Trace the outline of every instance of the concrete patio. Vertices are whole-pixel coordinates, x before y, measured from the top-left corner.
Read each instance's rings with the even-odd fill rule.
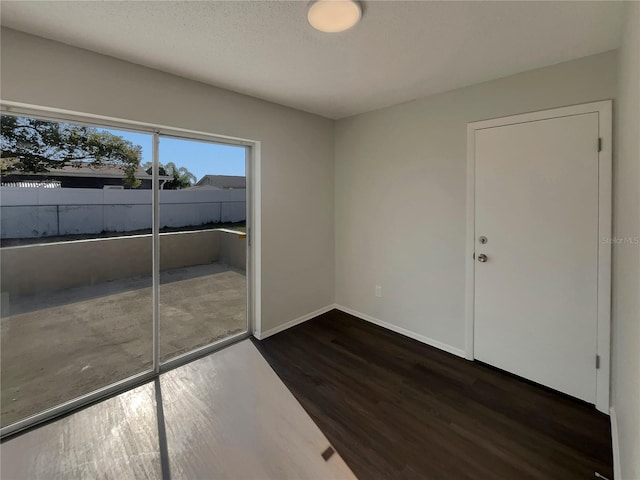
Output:
[[[1,319],[1,425],[6,425],[150,368],[152,351],[152,292],[150,275],[142,275],[90,285],[70,288],[55,292],[30,296],[12,297],[8,315]],[[242,270],[218,263],[167,270],[161,273],[160,301],[160,348],[162,361],[246,329],[246,277]]]

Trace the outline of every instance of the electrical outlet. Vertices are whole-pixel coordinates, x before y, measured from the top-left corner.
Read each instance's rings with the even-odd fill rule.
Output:
[[[383,297],[382,296],[382,287],[380,285],[376,285],[378,286],[375,286],[375,296],[379,298]]]

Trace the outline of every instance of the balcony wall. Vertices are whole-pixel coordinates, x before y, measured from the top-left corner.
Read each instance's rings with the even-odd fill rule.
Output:
[[[152,275],[152,240],[150,234],[41,244],[0,248],[1,278],[1,287],[3,302],[12,296],[23,296],[63,290],[68,288],[91,285],[125,278]],[[162,270],[210,264],[216,262],[224,263],[244,271],[246,267],[246,243],[244,233],[213,229],[197,231],[166,233],[160,234],[160,264]]]

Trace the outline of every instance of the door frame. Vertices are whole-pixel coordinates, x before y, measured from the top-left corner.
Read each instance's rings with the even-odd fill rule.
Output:
[[[474,361],[475,256],[475,147],[476,131],[484,129],[556,118],[592,113],[598,113],[598,118],[600,145],[599,155],[598,230],[597,328],[597,344],[596,353],[599,357],[599,367],[596,371],[596,409],[609,415],[610,374],[611,280],[612,192],[612,100],[601,101],[472,122],[467,124],[467,197],[466,252],[465,329],[465,358]]]
[[[159,259],[158,188],[152,189],[152,209],[153,213],[152,232],[153,249],[152,270],[153,347],[151,368],[59,404],[0,428],[0,439],[4,439],[17,433],[136,387],[157,378],[160,374],[221,349],[255,334],[261,327],[261,145],[259,141],[125,119],[10,101],[0,100],[0,115],[24,116],[53,121],[73,123],[101,128],[111,128],[152,135],[153,183],[158,185],[158,138],[162,136],[246,147],[245,162],[248,185],[246,215],[247,232],[244,236],[247,240],[247,331],[236,334],[195,349],[164,362],[159,361],[158,326]]]

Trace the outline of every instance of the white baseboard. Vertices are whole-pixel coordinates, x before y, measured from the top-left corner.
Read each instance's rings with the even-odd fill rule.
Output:
[[[335,304],[331,304],[322,308],[299,317],[273,328],[263,332],[255,332],[254,335],[258,340],[262,340],[268,337],[278,333],[294,326],[309,320],[336,308]]]
[[[369,322],[413,339],[465,359],[465,351],[436,340],[383,321],[376,318],[337,304],[332,304],[292,320],[273,328],[263,332],[255,332],[254,335],[257,339],[261,340],[323,314],[333,309],[337,309],[344,312]]]
[[[383,321],[376,318],[337,304],[333,306],[334,308],[369,322],[413,339],[439,349],[460,357],[465,358],[465,351],[441,342],[392,324]]]
[[[621,474],[620,455],[619,445],[618,428],[616,413],[614,407],[611,407],[610,410],[611,434],[612,434],[612,444],[614,479],[617,480],[621,480],[622,478]]]

